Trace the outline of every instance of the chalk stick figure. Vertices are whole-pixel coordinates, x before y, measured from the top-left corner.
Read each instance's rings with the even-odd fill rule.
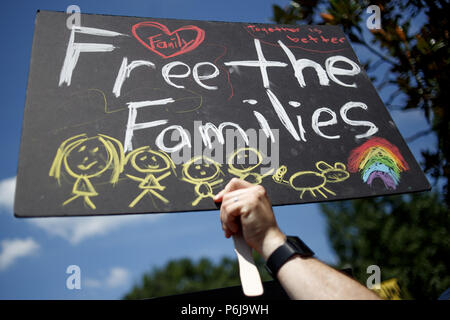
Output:
[[[264,174],[259,173],[254,171],[262,164],[263,157],[260,151],[254,148],[248,147],[244,148],[240,148],[233,152],[228,158],[228,172],[236,176],[253,184],[260,184],[263,178],[271,174],[275,170],[272,168]]]
[[[301,192],[299,196],[301,200],[307,190],[313,197],[317,197],[316,193],[321,194],[324,198],[328,198],[326,194],[327,193],[335,196],[337,194],[324,186],[328,183],[335,183],[343,181],[349,177],[349,173],[346,169],[346,167],[343,163],[337,162],[335,163],[334,167],[323,161],[317,161],[316,168],[320,171],[300,171],[293,174],[288,181],[283,179],[287,171],[287,167],[283,165],[278,168],[276,172],[272,177],[275,182],[287,185],[296,190]]]
[[[139,187],[142,191],[128,206],[132,209],[145,195],[154,196],[164,203],[169,203],[169,200],[160,194],[159,191],[164,191],[166,187],[161,185],[160,182],[171,174],[171,169],[175,174],[175,166],[169,155],[162,151],[152,150],[148,145],[134,150],[126,156],[125,165],[129,162],[136,171],[146,174],[144,178],[138,177],[128,174],[126,174],[127,177],[135,181],[140,182]]]
[[[195,185],[195,191],[197,198],[191,203],[194,207],[203,199],[208,197],[213,198],[213,189],[224,181],[219,177],[224,174],[221,170],[221,165],[207,156],[198,156],[193,158],[183,165],[182,176],[183,174],[182,180]]]
[[[100,134],[89,138],[86,134],[80,134],[67,139],[61,143],[53,161],[49,174],[49,176],[54,177],[60,183],[62,172],[65,172],[75,179],[72,191],[73,196],[65,201],[63,207],[78,198],[83,198],[84,202],[92,209],[97,209],[91,198],[99,195],[90,180],[102,176],[106,171],[110,170],[110,175],[109,183],[114,184],[118,181],[119,176],[123,169],[123,150],[121,142],[113,138]]]

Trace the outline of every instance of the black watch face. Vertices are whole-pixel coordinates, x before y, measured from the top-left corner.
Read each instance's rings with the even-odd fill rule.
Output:
[[[295,247],[297,252],[298,252],[303,256],[312,256],[315,254],[314,253],[302,240],[295,236],[288,236],[287,239],[290,243],[291,244]]]

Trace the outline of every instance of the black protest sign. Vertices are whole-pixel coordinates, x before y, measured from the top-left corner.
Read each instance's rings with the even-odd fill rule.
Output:
[[[15,207],[15,216],[26,217],[168,212],[215,209],[212,196],[222,189],[231,178],[236,177],[265,186],[274,205],[324,201],[427,190],[429,185],[341,30],[333,26],[291,26],[125,17],[83,14],[79,25],[67,25],[68,14],[42,11],[37,14],[30,67],[18,171]]]

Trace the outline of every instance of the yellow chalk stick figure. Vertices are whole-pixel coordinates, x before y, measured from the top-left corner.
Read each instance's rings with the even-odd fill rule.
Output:
[[[261,165],[263,158],[262,154],[257,149],[249,147],[244,148],[240,148],[233,152],[228,158],[227,162],[229,167],[228,172],[242,179],[254,184],[261,184],[263,178],[267,176],[271,175],[274,170],[273,167],[264,174],[259,173],[253,171]]]
[[[91,181],[92,178],[99,177],[108,170],[111,170],[111,176],[109,180],[110,184],[115,184],[118,180],[119,176],[123,169],[123,148],[121,143],[116,139],[100,134],[89,138],[86,134],[80,134],[65,140],[59,147],[50,169],[49,176],[54,177],[60,183],[62,171],[66,172],[75,179],[72,191],[73,196],[65,201],[63,207],[78,198],[82,197],[85,203],[92,209],[97,209],[91,198],[98,195]]]
[[[197,198],[191,203],[194,207],[203,199],[208,197],[213,198],[213,188],[224,181],[219,177],[224,174],[221,170],[221,165],[207,156],[198,156],[189,160],[187,163],[183,164],[182,175],[183,175],[182,180],[195,185],[195,191]]]
[[[335,196],[336,194],[324,186],[328,183],[335,183],[343,181],[349,177],[349,173],[346,169],[346,166],[340,162],[335,163],[334,167],[323,161],[316,162],[316,168],[320,171],[300,171],[293,174],[289,179],[289,182],[283,179],[287,171],[287,166],[280,166],[272,177],[275,182],[287,185],[296,190],[301,192],[299,196],[301,200],[307,190],[313,197],[317,197],[316,192],[325,198],[328,198],[326,194],[327,193]]]
[[[136,171],[146,174],[145,178],[137,177],[126,173],[127,177],[135,181],[140,182],[139,187],[142,191],[128,206],[132,208],[146,195],[153,195],[164,203],[169,203],[169,201],[157,191],[163,191],[166,187],[161,185],[160,182],[171,174],[171,169],[175,174],[175,166],[169,155],[162,151],[152,150],[148,145],[134,150],[126,156],[125,165],[129,162]],[[154,175],[161,173],[159,176]]]

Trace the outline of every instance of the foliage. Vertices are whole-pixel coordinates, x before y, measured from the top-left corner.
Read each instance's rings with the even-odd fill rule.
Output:
[[[215,264],[206,258],[202,258],[195,262],[188,258],[172,260],[162,267],[156,267],[150,272],[143,275],[140,284],[136,284],[129,293],[124,296],[124,299],[141,299],[179,294],[221,288],[240,285],[238,261],[224,256],[219,263]],[[267,272],[263,272],[263,261],[261,257],[254,255],[255,262],[259,268],[263,281],[271,279]]]
[[[353,268],[355,277],[364,285],[369,275],[366,268],[371,265],[380,265],[382,281],[394,278],[398,279],[401,287],[407,290],[413,298],[424,299],[438,298],[441,293],[450,286],[450,238],[448,231],[450,220],[447,207],[440,202],[437,194],[420,193],[407,196],[401,196],[381,197],[369,200],[365,199],[338,202],[331,204],[323,204],[322,208],[328,220],[328,232],[332,245],[339,257],[341,266],[350,264]]]

